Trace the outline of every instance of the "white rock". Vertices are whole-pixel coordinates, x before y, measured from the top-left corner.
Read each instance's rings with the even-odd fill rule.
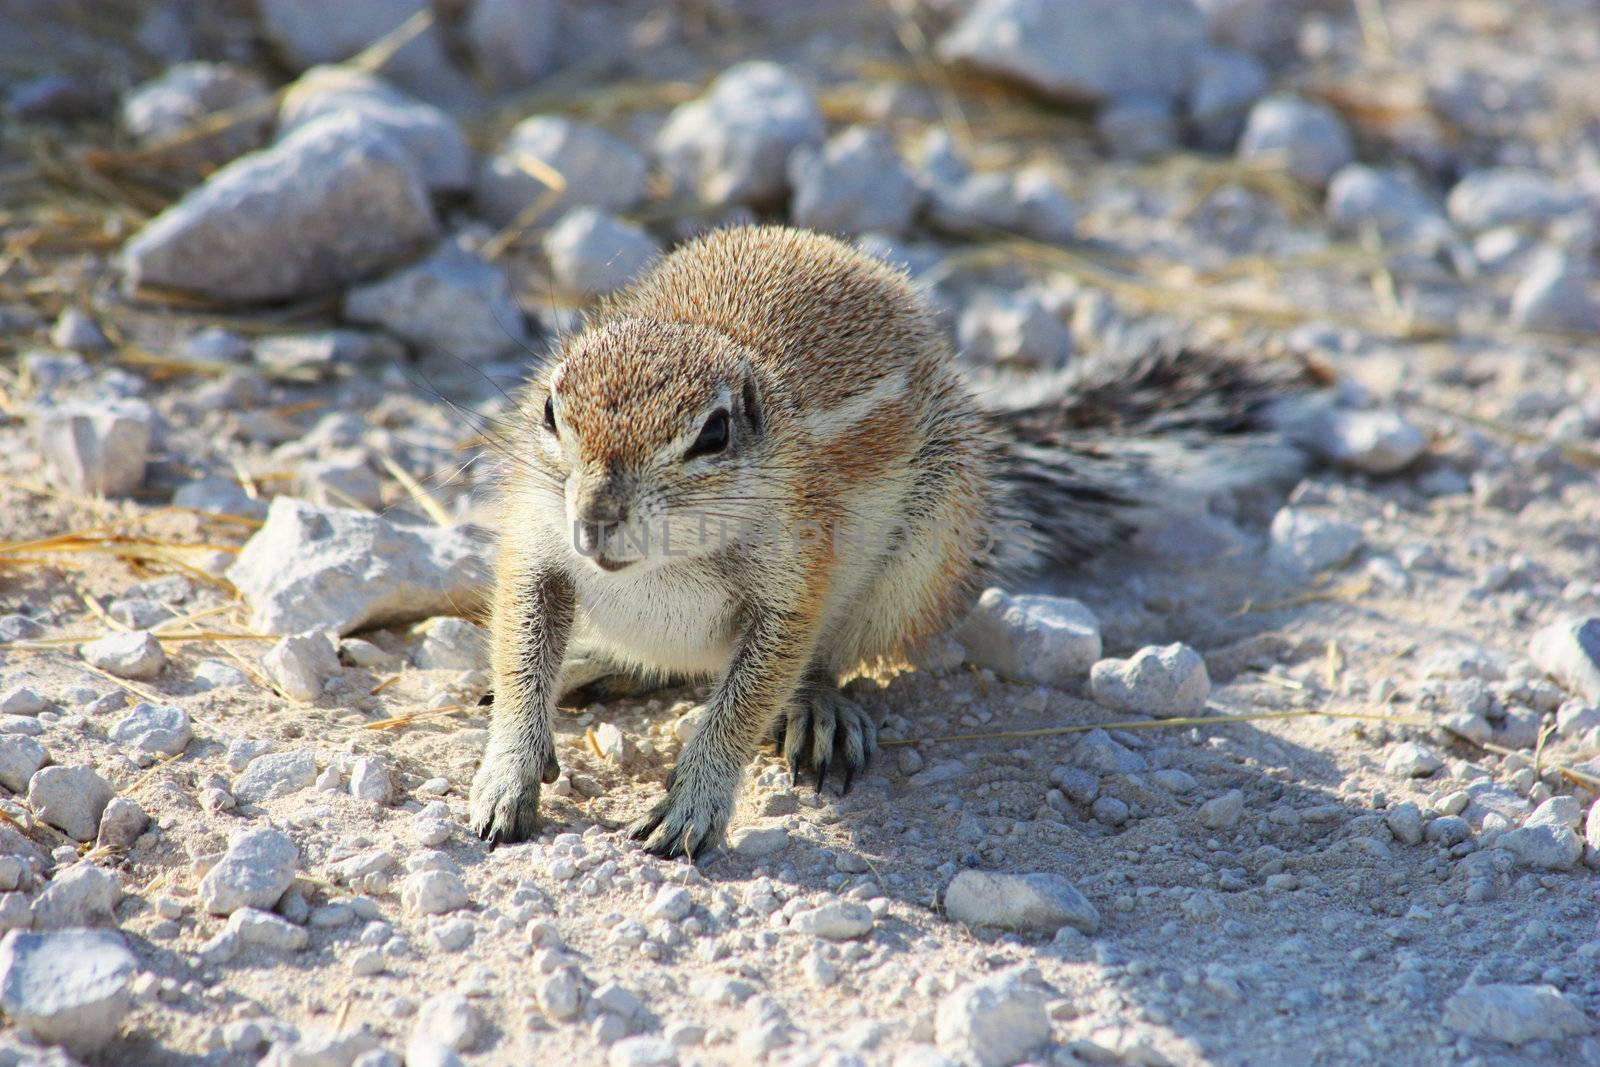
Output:
[[[729,838],[731,850],[742,857],[759,858],[772,855],[786,848],[789,842],[787,830],[781,826],[770,827],[747,827],[734,831]]]
[[[1522,329],[1571,333],[1600,333],[1600,297],[1596,297],[1596,280],[1586,263],[1568,253],[1555,250],[1548,250],[1537,258],[1513,294],[1511,306],[1512,320]]]
[[[822,117],[810,90],[784,68],[768,61],[751,61],[727,69],[712,84],[704,96],[675,108],[655,140],[655,151],[663,169],[678,187],[691,192],[707,205],[769,202],[783,195],[787,187],[787,160],[795,148],[820,143],[825,132]]]
[[[1044,993],[1013,972],[965,984],[943,998],[936,1009],[934,1025],[938,1050],[962,1063],[986,1067],[1008,1067],[1022,1061],[1049,1041],[1051,1030]]]
[[[200,881],[198,895],[200,903],[209,914],[228,915],[244,907],[271,910],[293,883],[300,852],[291,839],[280,831],[269,828],[256,828],[235,832],[223,856]]]
[[[1027,371],[1055,370],[1065,365],[1073,353],[1075,346],[1071,331],[1036,290],[985,292],[966,306],[958,322],[957,334],[961,356],[982,365],[995,365]]]
[[[0,735],[0,784],[14,793],[21,793],[27,790],[30,778],[49,760],[49,753],[39,742],[28,736],[12,734]]]
[[[587,296],[605,294],[621,288],[643,273],[662,250],[656,241],[643,229],[594,208],[579,208],[567,213],[544,237],[543,246],[556,282],[565,290]]]
[[[1444,221],[1432,201],[1409,177],[1397,171],[1352,163],[1341,168],[1329,182],[1326,205],[1329,221],[1336,231],[1349,235],[1358,235],[1369,226],[1387,240],[1404,240],[1430,228],[1435,228]]]
[[[795,932],[830,940],[848,940],[864,936],[871,931],[873,924],[873,914],[867,906],[851,901],[829,901],[817,907],[796,912],[790,920],[789,928]]]
[[[452,872],[441,870],[429,870],[413,873],[407,877],[402,886],[402,900],[406,909],[414,915],[428,915],[448,913],[464,906],[469,902],[467,890],[459,877]]]
[[[346,320],[378,326],[429,353],[442,354],[474,364],[490,360],[520,349],[528,340],[521,308],[513,296],[503,270],[455,241],[446,241],[426,259],[379,280],[350,290],[343,305]]]
[[[321,506],[360,507],[375,511],[383,507],[383,485],[376,473],[368,450],[364,448],[338,449],[317,459],[302,463],[296,473],[299,491],[310,502]]]
[[[25,685],[18,685],[0,695],[0,714],[15,715],[35,715],[49,707],[49,702],[33,688]]]
[[[316,1029],[295,1039],[288,1037],[275,1041],[265,1057],[259,1061],[258,1067],[354,1067],[359,1060],[377,1048],[378,1037],[365,1027],[340,1031]],[[414,1063],[408,1060],[407,1067],[420,1067],[421,1061]]]
[[[118,796],[110,801],[102,814],[96,840],[97,847],[130,848],[147,827],[149,822],[148,817],[138,803],[131,798]]]
[[[428,670],[454,670],[458,671],[485,670],[488,665],[488,633],[483,627],[464,619],[451,616],[445,616],[431,620],[423,629],[423,640],[415,658],[416,667]]]
[[[1591,806],[1586,817],[1585,826],[1585,843],[1589,849],[1600,851],[1600,799],[1597,799]]]
[[[517,123],[498,150],[480,166],[475,194],[480,212],[497,225],[508,225],[537,203],[546,205],[530,223],[534,227],[547,226],[572,208],[588,206],[611,212],[626,211],[644,199],[648,163],[638,150],[599,127],[560,116],[537,115]],[[559,188],[550,180],[552,171],[562,177]]]
[[[454,611],[459,604],[473,602],[484,580],[486,555],[480,539],[470,528],[404,527],[361,511],[316,507],[281,495],[273,500],[266,523],[246,543],[226,575],[251,605],[251,625],[259,632],[282,634],[329,627],[342,634],[369,627],[400,624]]]
[[[941,59],[1026,83],[1041,92],[1066,101],[1100,102],[1114,97],[1139,96],[1176,101],[1188,92],[1206,36],[1203,20],[1190,0],[978,0],[936,45]]]
[[[886,130],[855,125],[841,132],[819,148],[803,145],[790,155],[787,166],[789,181],[793,189],[790,215],[794,225],[831,234],[853,235],[868,231],[894,234],[906,229],[919,205],[919,192]]]
[[[174,756],[184,751],[193,737],[188,713],[180,707],[173,705],[157,705],[141,702],[133,708],[130,714],[113,726],[109,733],[110,739],[132,748],[138,753],[150,756]]]
[[[324,0],[259,0],[257,7],[262,26],[287,61],[296,69],[348,59],[387,35],[428,6],[427,0],[343,0],[331,6]],[[419,96],[453,108],[468,106],[480,98],[466,76],[451,64],[439,24],[423,30],[402,47],[384,64],[384,75]]]
[[[443,992],[435,995],[424,1001],[418,1012],[415,1026],[416,1032],[427,1036],[456,1051],[468,1051],[477,1041],[482,1025],[477,1013],[466,997],[456,992]]]
[[[1039,595],[1013,596],[997,588],[986,590],[971,613],[954,635],[967,651],[969,662],[1013,680],[1059,686],[1080,681],[1102,654],[1099,622],[1088,608],[1074,599]]]
[[[559,0],[474,0],[465,28],[466,41],[477,63],[497,88],[520,88],[536,81],[555,68],[561,36]]]
[[[1289,507],[1278,510],[1272,522],[1270,556],[1275,562],[1297,573],[1310,575],[1341,565],[1350,559],[1362,545],[1364,538],[1359,528],[1350,523]]]
[[[137,965],[120,935],[109,931],[72,929],[46,933],[11,931],[0,943],[0,1004],[11,1022],[48,1044],[60,1044],[76,1056],[90,1056],[116,1036],[120,1023],[132,1004],[129,986]]]
[[[1281,169],[1298,179],[1312,185],[1322,185],[1354,158],[1354,148],[1349,132],[1340,116],[1325,104],[1289,95],[1274,95],[1261,100],[1252,108],[1237,149],[1239,159]]]
[[[546,1016],[557,1021],[567,1021],[577,1015],[580,1005],[581,989],[571,968],[563,967],[535,982],[534,990],[535,995],[541,1009]]]
[[[137,399],[120,399],[102,403],[76,403],[36,408],[31,419],[36,444],[68,490],[83,494],[116,496],[130,493],[142,483],[153,436],[154,416],[148,405]]]
[[[1233,828],[1238,822],[1243,813],[1246,799],[1242,791],[1235,789],[1202,804],[1198,813],[1199,820],[1205,828],[1215,830],[1225,830]]]
[[[254,908],[246,907],[233,911],[224,929],[239,938],[241,944],[284,952],[295,952],[304,949],[309,943],[309,931],[275,914]]]
[[[1381,475],[1396,473],[1411,465],[1426,448],[1427,438],[1421,430],[1393,411],[1355,411],[1343,409],[1329,412],[1319,425],[1319,431],[1307,441],[1326,459],[1358,470]]]
[[[278,113],[277,137],[280,141],[320,118],[340,114],[358,115],[367,127],[391,138],[412,162],[416,174],[428,188],[438,191],[458,191],[472,186],[472,157],[457,123],[445,111],[409,96],[375,75],[346,66],[319,66],[309,70],[286,89]]]
[[[1581,205],[1581,198],[1561,188],[1549,174],[1529,169],[1512,167],[1493,167],[1471,173],[1461,180],[1451,189],[1446,206],[1450,219],[1465,230],[1479,232],[1504,227],[1536,227],[1551,221]]]
[[[1053,933],[1065,925],[1090,934],[1098,930],[1100,919],[1097,909],[1068,881],[1059,875],[1047,873],[1015,874],[982,872],[970,869],[959,872],[946,889],[944,900],[946,914],[953,920],[976,926],[990,926],[1030,933]]]
[[[236,303],[273,301],[326,292],[378,272],[436,236],[439,226],[411,158],[389,137],[356,114],[312,121],[271,148],[244,156],[225,167],[147,224],[123,251],[128,287],[155,286]]]
[[[271,127],[270,88],[252,71],[229,64],[198,61],[174,64],[157,77],[132,89],[122,103],[120,117],[124,129],[143,145],[157,145],[185,137],[184,143],[161,149],[160,157],[165,163],[178,162],[190,166],[222,164],[263,144]],[[204,136],[194,138],[192,130],[208,117],[224,111],[235,112],[238,119]]]
[[[1495,843],[1497,847],[1510,852],[1516,857],[1520,865],[1539,869],[1568,870],[1576,866],[1583,856],[1585,839],[1570,827],[1542,823],[1536,824],[1531,822],[1527,825],[1501,833]]]
[[[79,651],[85,661],[118,677],[140,680],[152,679],[159,674],[167,659],[158,640],[150,632],[139,632],[115,633],[83,645]]]
[[[98,351],[109,347],[109,341],[93,319],[81,309],[69,306],[63,310],[52,327],[50,338],[52,344],[59,348],[80,351]]]
[[[63,870],[58,871],[33,905],[33,926],[38,930],[117,925],[114,912],[123,895],[119,879],[114,873],[85,862],[78,862]]]
[[[658,891],[650,906],[646,910],[646,917],[652,919],[662,919],[669,922],[677,922],[687,917],[693,906],[692,898],[687,890],[680,886],[663,885]]]
[[[1152,160],[1179,148],[1178,118],[1170,100],[1139,96],[1131,96],[1113,101],[1101,108],[1095,119],[1096,132],[1111,158],[1131,160]]]
[[[1106,659],[1095,662],[1090,673],[1090,689],[1095,701],[1103,706],[1163,717],[1193,715],[1203,711],[1210,692],[1210,681],[1203,658],[1187,645],[1177,643],[1165,646],[1147,646],[1128,659]]]
[[[1270,87],[1270,74],[1265,65],[1247,53],[1219,47],[1204,47],[1199,54],[1195,79],[1189,97],[1189,118],[1201,147],[1212,151],[1227,152],[1233,149],[1244,126],[1249,110]]]
[[[1385,763],[1385,770],[1392,775],[1409,778],[1419,778],[1431,775],[1443,767],[1443,761],[1434,750],[1417,742],[1407,741],[1396,745],[1390,752]]]
[[[1516,1045],[1538,1040],[1551,1041],[1588,1033],[1591,1028],[1582,1008],[1568,1000],[1555,987],[1546,985],[1486,984],[1465,986],[1445,1003],[1442,1022],[1450,1028],[1473,1037],[1485,1038]]]
[[[1538,631],[1530,642],[1529,655],[1535,665],[1564,687],[1592,703],[1600,703],[1600,617],[1570,619],[1548,625]]]
[[[309,631],[284,638],[275,643],[262,658],[261,665],[271,682],[288,697],[301,702],[314,701],[320,696],[327,681],[341,670],[337,655],[336,635],[325,631]]]
[[[230,772],[237,773],[243,772],[256,757],[273,751],[275,743],[270,740],[260,739],[234,738],[229,741],[224,758],[225,765]]]
[[[663,1038],[641,1035],[620,1040],[612,1045],[608,1054],[608,1067],[671,1067],[678,1063],[677,1049],[671,1041]]]
[[[97,833],[100,817],[113,795],[111,787],[88,765],[46,767],[34,773],[28,783],[28,802],[35,816],[78,842],[92,841]]]
[[[350,774],[350,792],[352,796],[378,804],[388,804],[393,794],[392,777],[388,761],[380,756],[364,756],[352,762]]]
[[[239,801],[246,803],[257,803],[289,795],[312,785],[317,774],[314,754],[306,749],[282,753],[268,753],[253,758],[242,775],[234,782],[232,792]]]

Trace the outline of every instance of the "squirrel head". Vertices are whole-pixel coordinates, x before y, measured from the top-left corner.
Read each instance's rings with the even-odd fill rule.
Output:
[[[742,526],[762,521],[760,496],[772,488],[760,475],[768,428],[755,367],[736,341],[714,330],[686,324],[620,317],[583,331],[566,342],[558,358],[529,393],[528,413],[541,467],[561,482],[560,514],[550,514],[581,563],[608,572],[637,572],[682,558],[709,555],[730,544]]]

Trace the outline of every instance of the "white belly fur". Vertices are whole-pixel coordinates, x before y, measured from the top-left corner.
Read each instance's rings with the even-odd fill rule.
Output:
[[[731,638],[725,633],[730,606],[727,594],[711,584],[663,567],[635,574],[602,574],[587,566],[576,577],[577,600],[585,618],[585,631],[619,661],[675,673],[710,674],[723,670],[731,654]]]

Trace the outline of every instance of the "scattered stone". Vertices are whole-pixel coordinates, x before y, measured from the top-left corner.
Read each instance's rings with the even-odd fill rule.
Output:
[[[1150,646],[1142,649],[1129,659],[1105,659],[1094,663],[1090,675],[1090,688],[1095,701],[1103,706],[1161,717],[1192,715],[1203,711],[1210,692],[1210,681],[1203,658],[1187,645],[1176,643],[1164,647]]]
[[[938,43],[937,52],[942,60],[1021,82],[1046,94],[1068,102],[1096,102],[1132,96],[1174,101],[1184,97],[1193,81],[1206,37],[1204,19],[1190,0],[978,0]]]
[[[482,1024],[476,1011],[464,996],[454,991],[435,995],[424,1002],[418,1011],[415,1031],[455,1051],[468,1051],[477,1043]]]
[[[471,187],[473,174],[472,157],[457,123],[446,112],[405,94],[378,77],[352,67],[331,65],[312,68],[287,88],[278,111],[278,137],[280,141],[325,116],[356,115],[365,127],[388,137],[409,158],[418,177],[427,187],[436,191],[458,191]]]
[[[1236,144],[1251,107],[1268,91],[1271,76],[1265,65],[1247,53],[1219,47],[1204,47],[1199,54],[1195,79],[1189,97],[1188,113],[1198,146],[1211,151],[1230,152]]]
[[[486,669],[488,664],[488,635],[483,627],[464,619],[452,616],[443,616],[429,621],[422,629],[423,640],[414,659],[415,665],[421,669],[466,671]]]
[[[11,930],[0,943],[0,1005],[11,1022],[47,1044],[60,1044],[76,1056],[91,1056],[114,1038],[132,1000],[129,985],[137,966],[120,935],[110,931],[72,929],[42,933]],[[28,1062],[46,1062],[26,1056]]]
[[[379,326],[428,353],[441,353],[473,364],[488,361],[519,349],[529,341],[521,309],[513,296],[503,270],[457,242],[447,240],[430,257],[385,278],[351,290],[344,299],[344,317],[350,321]]]
[[[293,841],[280,831],[269,828],[254,828],[236,832],[231,838],[226,852],[201,880],[198,889],[199,901],[209,914],[230,915],[241,908],[253,908],[270,911],[294,882],[300,852]]]
[[[656,919],[663,919],[669,922],[679,922],[689,915],[694,902],[688,891],[681,886],[663,885],[646,911],[647,918]]]
[[[1562,190],[1548,174],[1528,169],[1512,167],[1491,167],[1467,175],[1450,190],[1446,205],[1449,218],[1466,231],[1479,232],[1505,227],[1540,227],[1575,209],[1582,202],[1580,197]]]
[[[730,67],[713,82],[706,94],[675,109],[656,138],[655,149],[660,165],[678,188],[691,192],[708,206],[768,202],[780,198],[787,189],[787,165],[790,154],[800,147],[821,143],[824,133],[823,119],[810,90],[781,65],[755,60]]]
[[[467,44],[480,68],[498,89],[525,88],[555,68],[561,37],[559,0],[475,0],[465,26]]]
[[[1091,805],[1100,793],[1100,783],[1098,774],[1080,768],[1065,766],[1057,766],[1050,771],[1049,779],[1070,801],[1082,805]]]
[[[309,943],[309,931],[275,914],[249,907],[242,907],[232,913],[225,928],[226,932],[236,937],[244,945],[282,952],[295,952],[303,950]]]
[[[1102,729],[1097,728],[1083,733],[1073,750],[1074,758],[1083,766],[1103,774],[1131,774],[1147,770],[1147,762],[1143,757],[1113,739]]]
[[[151,680],[159,674],[167,659],[158,640],[149,632],[129,632],[112,634],[82,646],[79,651],[85,661],[118,677],[139,680]]]
[[[1127,822],[1131,815],[1131,810],[1128,804],[1118,798],[1109,796],[1101,796],[1091,804],[1091,812],[1096,820],[1109,826],[1119,826]]]
[[[219,165],[263,145],[271,128],[270,88],[254,73],[231,64],[197,61],[175,64],[159,76],[132,89],[121,105],[121,121],[124,129],[143,145],[153,146],[180,141],[160,149],[158,159],[188,166]],[[203,136],[195,137],[193,131],[205,118],[224,111],[236,112],[237,120]]]
[[[119,880],[115,874],[86,862],[78,862],[57,872],[33,905],[33,927],[38,930],[116,925],[114,911],[123,896]]]
[[[97,847],[124,849],[131,848],[150,823],[148,817],[138,803],[131,798],[118,796],[109,802],[102,815],[96,841]]]
[[[1288,95],[1275,95],[1263,99],[1252,108],[1236,152],[1241,160],[1281,168],[1295,178],[1312,185],[1323,185],[1341,168],[1354,159],[1354,148],[1348,131],[1339,115],[1325,104]]]
[[[1520,1045],[1535,1041],[1558,1041],[1564,1038],[1589,1033],[1590,1026],[1582,1008],[1569,1001],[1552,985],[1485,984],[1466,986],[1446,1001],[1443,1016],[1444,1025],[1466,1035]]]
[[[252,761],[259,756],[273,751],[275,744],[271,740],[261,739],[236,738],[229,741],[224,758],[225,765],[229,771],[236,774],[245,771]]]
[[[1511,305],[1512,320],[1522,329],[1572,333],[1590,333],[1600,331],[1600,298],[1596,297],[1595,280],[1586,263],[1563,251],[1548,250],[1537,258],[1513,294]]]
[[[266,1056],[259,1061],[259,1067],[356,1067],[377,1049],[378,1037],[364,1027],[344,1031],[316,1030],[299,1037],[286,1036],[274,1042]],[[421,1060],[413,1061],[408,1058],[406,1067],[428,1067]],[[379,1061],[385,1067],[396,1067],[393,1058]]]
[[[352,796],[377,804],[386,804],[391,800],[393,793],[392,775],[387,760],[380,756],[367,756],[356,759],[351,765],[349,789]]]
[[[84,311],[75,307],[67,307],[61,312],[52,328],[50,335],[51,343],[60,348],[82,352],[103,350],[111,344],[98,326]]]
[[[985,1067],[1009,1067],[1026,1059],[1050,1040],[1051,1028],[1044,993],[1013,972],[986,979],[968,982],[943,998],[936,1009],[934,1025],[938,1050],[960,1062]]]
[[[264,302],[320,294],[372,275],[436,237],[439,225],[410,158],[390,137],[359,115],[342,115],[311,122],[267,150],[247,155],[223,168],[153,220],[123,249],[129,289],[151,286],[187,292],[228,303]]]
[[[117,496],[132,493],[143,481],[154,430],[155,416],[148,405],[137,399],[120,399],[99,403],[76,403],[36,408],[32,418],[34,436],[39,449],[67,488],[79,494]]]
[[[581,989],[572,968],[563,967],[535,982],[534,993],[541,1009],[546,1016],[557,1021],[567,1021],[576,1016],[580,1007]]]
[[[642,201],[646,189],[647,161],[636,149],[599,127],[560,116],[540,115],[522,120],[512,130],[497,152],[482,163],[476,187],[477,206],[483,215],[497,225],[509,225],[537,202],[548,205],[535,219],[527,220],[531,228],[546,227],[571,209],[589,206],[608,212],[626,211]],[[555,196],[543,177],[552,171],[561,175],[566,185]]]
[[[347,509],[321,508],[283,496],[273,499],[266,523],[246,543],[226,575],[252,606],[251,626],[263,633],[300,633],[327,626],[342,635],[369,627],[400,624],[450,612],[459,604],[472,602],[485,576],[484,548],[469,527],[401,526],[374,515]]]
[[[1580,619],[1570,619],[1548,625],[1537,632],[1530,642],[1529,655],[1535,665],[1563,686],[1591,703],[1600,703],[1600,616]]]
[[[280,639],[262,658],[261,665],[272,684],[292,700],[310,702],[319,698],[327,681],[340,671],[335,635],[325,631],[311,631]]]
[[[1065,925],[1089,934],[1099,928],[1100,917],[1093,905],[1065,878],[1051,873],[1009,874],[965,870],[958,873],[946,890],[944,900],[946,914],[953,920],[976,926],[992,926],[1027,933],[1053,933]]]
[[[770,827],[746,827],[735,831],[729,836],[730,849],[738,855],[750,858],[762,858],[776,853],[786,848],[789,842],[788,831],[782,826]]]
[[[1235,789],[1202,804],[1198,813],[1199,820],[1205,828],[1215,830],[1230,830],[1237,824],[1243,813],[1246,799],[1242,791]]]
[[[579,208],[570,212],[545,235],[543,246],[555,279],[564,289],[580,295],[600,295],[620,289],[642,273],[662,251],[656,241],[643,229],[597,209]]]
[[[1583,856],[1584,838],[1568,826],[1534,822],[1527,825],[1503,832],[1496,841],[1496,846],[1512,853],[1522,866],[1553,870],[1568,870],[1576,866]]]
[[[36,817],[77,841],[86,842],[95,839],[101,816],[113,795],[112,789],[91,767],[83,765],[45,767],[33,774],[27,785],[29,805]]]
[[[958,323],[957,333],[961,357],[982,366],[998,366],[1028,371],[1055,370],[1066,364],[1074,350],[1074,341],[1070,330],[1037,291],[985,292],[966,306]]]
[[[259,756],[251,761],[243,774],[234,783],[232,792],[239,802],[258,804],[268,800],[290,795],[310,786],[317,776],[314,754],[305,750],[283,753],[271,753]]]
[[[1286,507],[1279,510],[1272,521],[1270,555],[1275,562],[1299,574],[1312,575],[1341,565],[1348,561],[1362,545],[1364,539],[1359,527],[1344,521],[1314,514],[1297,508]]]
[[[873,915],[870,909],[864,905],[851,901],[831,901],[817,907],[796,912],[790,919],[790,929],[798,933],[835,941],[848,940],[864,936],[871,931],[873,924]]]
[[[408,911],[416,915],[444,914],[465,906],[469,901],[466,888],[459,877],[452,872],[441,870],[427,870],[408,875],[402,886],[402,901]]]
[[[1152,160],[1175,151],[1179,146],[1179,129],[1177,116],[1171,102],[1164,99],[1135,96],[1116,100],[1103,107],[1096,116],[1095,127],[1100,140],[1112,158],[1140,161]]]
[[[672,1067],[678,1063],[677,1048],[673,1042],[664,1038],[641,1035],[620,1040],[613,1044],[608,1054],[608,1067]]]
[[[133,748],[135,752],[145,757],[174,756],[184,751],[193,736],[187,711],[175,705],[156,705],[142,702],[135,706],[130,714],[113,726],[109,734],[110,739]]]
[[[426,0],[343,0],[330,8],[321,0],[260,0],[257,6],[263,28],[294,70],[348,59],[395,30],[428,5]],[[441,28],[436,25],[422,30],[384,62],[385,75],[417,95],[452,108],[466,106],[479,98],[468,78],[450,62]]]
[[[806,145],[795,150],[788,159],[788,175],[793,191],[790,215],[794,225],[831,234],[853,235],[868,231],[895,234],[907,228],[919,204],[918,190],[886,130],[856,125],[841,132],[819,148]]]
[[[1333,462],[1372,474],[1385,475],[1396,473],[1411,465],[1425,449],[1427,440],[1423,432],[1395,412],[1334,410],[1321,421],[1320,431],[1308,441],[1323,457]]]
[[[1432,201],[1409,177],[1399,172],[1358,163],[1353,163],[1340,168],[1329,183],[1326,206],[1330,224],[1340,233],[1358,236],[1369,227],[1388,241],[1406,240],[1429,231],[1437,233],[1444,222]]]
[[[1384,821],[1396,840],[1407,845],[1415,845],[1421,843],[1423,836],[1423,820],[1421,811],[1417,804],[1408,801],[1391,807],[1384,812]]]
[[[1389,774],[1401,777],[1412,778],[1428,777],[1443,767],[1443,760],[1434,750],[1417,742],[1407,741],[1394,746],[1386,759],[1385,768]]]
[[[49,759],[49,753],[39,742],[28,736],[11,734],[0,735],[0,784],[13,793],[19,794],[27,790],[29,781],[33,776]]]
[[[954,635],[967,651],[969,662],[1016,681],[1058,686],[1080,681],[1099,658],[1102,646],[1098,620],[1086,606],[1073,599],[1040,595],[1013,596],[998,588],[988,589]]]

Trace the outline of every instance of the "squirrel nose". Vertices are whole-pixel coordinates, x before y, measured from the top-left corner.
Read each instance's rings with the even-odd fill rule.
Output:
[[[580,551],[586,554],[594,554],[600,550],[609,527],[625,524],[628,520],[629,510],[626,502],[608,492],[589,494],[578,506],[575,517],[575,533]]]

